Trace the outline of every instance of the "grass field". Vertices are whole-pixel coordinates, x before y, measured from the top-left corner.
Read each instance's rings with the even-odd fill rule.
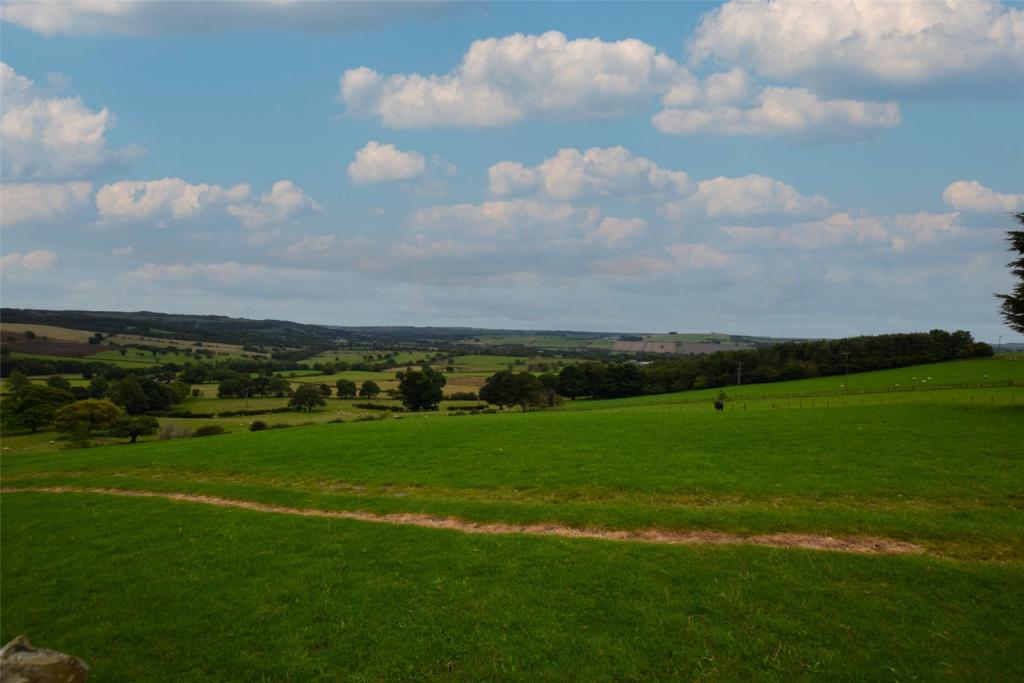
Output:
[[[1006,589],[1024,583],[1020,565],[973,564],[914,557],[888,558],[754,548],[678,548],[549,539],[480,536],[334,520],[292,518],[158,501],[123,500],[84,495],[6,494],[4,521],[3,639],[25,631],[38,641],[85,658],[97,680],[235,680],[242,671],[252,680],[618,680],[631,679],[792,680],[936,679],[1011,680],[1024,676],[1021,654],[1021,591]]]
[[[994,387],[1014,383],[1022,389],[1021,396],[1024,401],[1024,361],[1001,357],[996,358],[955,361],[878,371],[850,374],[848,391],[844,390],[845,376],[820,377],[791,381],[760,384],[749,384],[623,399],[613,399],[597,401],[570,401],[565,404],[567,409],[588,409],[633,406],[657,405],[686,402],[708,402],[723,392],[734,402],[779,397],[821,397],[840,398],[845,395],[851,396],[851,404],[856,403],[861,395],[879,392],[894,393],[918,392],[925,398],[930,391],[962,387]]]
[[[26,631],[36,641],[81,655],[101,678],[115,680],[225,680],[241,669],[262,680],[367,680],[441,678],[457,680],[604,680],[680,678],[690,680],[1021,680],[1024,668],[1024,397],[1013,399],[1019,387],[972,387],[979,373],[1000,382],[1021,379],[1015,361],[989,359],[859,375],[850,382],[877,393],[822,397],[824,378],[774,385],[777,395],[732,402],[721,415],[681,395],[567,403],[561,410],[457,417],[410,415],[365,423],[321,425],[253,433],[237,427],[231,435],[57,452],[4,451],[0,463],[4,488],[69,487],[198,494],[295,508],[430,515],[472,523],[561,525],[582,529],[813,535],[817,538],[879,538],[916,544],[920,554],[876,555],[746,546],[678,546],[554,537],[467,535],[454,531],[275,514],[156,499],[124,499],[95,493],[3,493],[3,639]],[[959,388],[893,392],[905,372]],[[818,401],[780,398],[814,393]]]
[[[556,335],[488,335],[463,341],[468,344],[477,344],[483,346],[522,346],[554,350],[593,349],[608,350],[613,344],[615,335],[611,335],[607,338],[587,338],[567,337]]]

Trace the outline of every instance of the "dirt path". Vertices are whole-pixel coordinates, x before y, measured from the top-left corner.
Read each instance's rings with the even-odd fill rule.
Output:
[[[360,511],[336,511],[271,505],[249,501],[194,494],[104,488],[33,487],[29,488],[2,488],[0,493],[34,492],[39,493],[80,493],[142,498],[154,498],[296,516],[334,518],[458,531],[463,533],[500,535],[517,534],[675,545],[735,545],[740,544],[790,548],[798,548],[866,554],[892,554],[925,553],[923,548],[911,543],[884,538],[864,537],[835,538],[821,535],[790,533],[745,536],[713,531],[673,531],[653,529],[627,530],[584,529],[551,524],[522,525],[497,523],[480,523],[454,518],[412,513],[392,513],[382,514]]]

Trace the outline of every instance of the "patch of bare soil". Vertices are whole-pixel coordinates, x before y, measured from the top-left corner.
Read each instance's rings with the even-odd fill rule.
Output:
[[[43,493],[82,493],[144,498],[154,498],[242,509],[259,512],[311,517],[335,518],[459,531],[463,533],[499,535],[518,534],[674,545],[752,545],[834,551],[851,553],[891,555],[926,552],[923,548],[911,543],[890,539],[870,537],[847,537],[839,538],[809,534],[786,533],[746,536],[714,531],[677,531],[653,529],[617,530],[577,528],[553,524],[536,524],[522,525],[498,523],[480,523],[454,518],[412,513],[391,513],[383,514],[361,511],[339,511],[279,506],[250,501],[195,494],[105,488],[34,487],[0,489],[2,493],[32,492]]]

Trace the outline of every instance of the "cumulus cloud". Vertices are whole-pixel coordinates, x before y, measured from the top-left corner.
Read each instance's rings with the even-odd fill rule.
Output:
[[[554,200],[566,201],[587,197],[624,196],[655,193],[670,195],[683,195],[689,190],[690,181],[686,172],[663,169],[649,159],[634,154],[622,146],[605,148],[592,147],[584,152],[574,149],[562,149],[554,156],[533,167],[527,167],[518,162],[503,161],[491,166],[489,170],[490,193],[500,196],[519,194],[539,194]]]
[[[595,260],[590,266],[597,272],[618,277],[645,277],[669,272],[674,270],[674,265],[664,258],[640,255],[619,258]]]
[[[139,181],[122,181],[102,186],[96,194],[96,205],[100,218],[109,222],[141,221],[165,228],[172,223],[229,215],[251,231],[249,244],[259,244],[279,235],[276,230],[302,216],[320,211],[320,206],[290,180],[281,180],[274,183],[270,192],[262,194],[258,199],[252,199],[252,188],[247,183],[226,187],[214,184],[192,184],[180,178],[167,178],[159,180]]]
[[[412,179],[423,174],[426,168],[426,159],[421,153],[413,151],[407,152],[400,150],[393,144],[382,144],[371,140],[357,152],[354,160],[348,166],[348,173],[354,184],[389,182]]]
[[[801,222],[781,227],[726,226],[722,228],[735,246],[758,247],[786,247],[804,250],[834,249],[853,245],[869,247],[887,247],[897,251],[934,242],[940,239],[964,234],[964,229],[958,223],[959,213],[937,214],[922,212],[892,216],[854,215],[840,211],[818,221]]]
[[[733,263],[735,259],[732,255],[721,251],[709,244],[699,243],[675,243],[664,247],[667,256],[656,256],[641,254],[609,259],[600,259],[591,263],[591,268],[597,272],[618,277],[640,278],[654,276],[672,272],[688,271],[719,270]]]
[[[256,280],[263,281],[277,269],[261,264],[245,264],[232,261],[208,263],[180,263],[162,264],[149,262],[128,274],[131,277],[148,281],[188,281],[199,278],[222,283],[236,283]]]
[[[91,206],[93,185],[88,182],[79,181],[64,183],[8,183],[0,185],[0,225],[8,227],[21,223],[51,223],[61,218],[66,218]]]
[[[259,229],[288,223],[298,217],[318,212],[322,209],[314,200],[290,180],[279,180],[273,184],[271,191],[263,194],[256,202],[231,205],[227,208],[228,213],[237,218],[246,228]]]
[[[241,184],[226,188],[219,185],[191,184],[179,178],[165,178],[160,180],[140,181],[121,181],[101,187],[96,196],[96,204],[101,218],[116,220],[154,220],[165,226],[167,220],[183,220],[197,217],[210,207],[238,203],[248,198],[251,192],[250,186]]]
[[[719,250],[708,244],[696,243],[678,243],[669,245],[666,249],[677,264],[685,268],[696,270],[711,269],[718,269],[730,264],[733,260],[733,256]]]
[[[607,118],[645,110],[654,95],[666,92],[675,82],[688,76],[686,69],[645,42],[634,39],[607,42],[597,38],[570,40],[560,32],[552,31],[539,35],[516,35],[474,41],[455,70],[443,75],[398,74],[387,77],[365,66],[346,71],[340,79],[340,94],[350,113],[378,117],[386,126],[398,128],[505,125],[531,117],[563,119]]]
[[[663,204],[660,210],[663,215],[674,220],[679,220],[688,213],[700,212],[711,218],[731,216],[776,215],[798,215],[819,213],[829,209],[829,201],[820,195],[803,196],[792,186],[775,179],[755,174],[738,178],[719,177],[698,182],[696,191],[685,199]]]
[[[743,106],[709,104],[690,108],[669,107],[652,116],[652,124],[662,133],[677,135],[710,134],[723,135],[781,135],[825,138],[855,138],[874,134],[879,129],[897,126],[901,121],[899,106],[893,102],[883,103],[844,99],[838,100],[823,100],[806,88],[766,87],[751,102]],[[666,98],[667,102],[681,101],[682,97]]]
[[[544,202],[526,199],[495,201],[478,204],[461,204],[449,206],[438,206],[417,210],[412,217],[412,227],[420,232],[436,230],[453,230],[479,236],[507,239],[533,239],[572,236],[581,236],[597,227],[600,220],[600,212],[594,208],[578,208],[565,203]]]
[[[1024,194],[1006,194],[997,192],[986,187],[975,181],[961,181],[952,182],[943,192],[943,201],[953,209],[960,210],[982,212],[1012,212],[1024,210]]]
[[[311,32],[346,32],[377,28],[393,22],[418,18],[438,17],[462,11],[463,2],[415,1],[373,2],[368,1],[326,2],[319,0],[206,0],[202,2],[184,2],[141,0],[63,0],[59,2],[9,0],[0,5],[0,17],[5,21],[47,36],[62,34],[75,35],[98,35],[105,34],[146,35],[170,33],[204,33],[228,30],[256,30],[263,29]]]
[[[979,85],[1020,85],[1024,80],[1024,11],[992,1],[966,2],[841,0],[819,3],[779,0],[771,2],[743,2],[734,0],[704,15],[689,45],[694,61],[712,60],[747,67],[765,77],[810,84],[818,88],[859,86],[905,92],[909,89],[935,92],[974,89]]]
[[[627,218],[605,217],[598,226],[597,230],[588,237],[588,241],[603,243],[609,247],[629,244],[636,237],[646,232],[648,224],[643,218]]]
[[[47,97],[28,79],[18,74],[8,64],[0,62],[0,87],[3,93],[4,105],[0,125],[0,144],[5,152],[0,157],[0,172],[5,180],[45,180],[78,179],[90,174],[126,163],[138,157],[143,149],[135,145],[115,150],[109,147],[106,136],[114,123],[113,114],[105,108],[95,111],[91,110],[77,97]]]
[[[41,271],[49,269],[58,262],[58,255],[52,251],[46,250],[36,250],[23,254],[17,252],[13,252],[4,256],[0,260],[0,265],[5,271],[9,270]]]

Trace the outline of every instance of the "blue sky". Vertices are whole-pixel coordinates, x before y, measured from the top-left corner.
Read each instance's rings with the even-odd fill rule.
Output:
[[[1024,144],[1019,133],[1024,87],[1024,14],[1018,5],[918,3],[529,3],[125,2],[0,3],[3,71],[2,203],[3,306],[214,313],[340,324],[416,324],[630,331],[707,330],[786,336],[828,336],[962,327],[987,340],[1017,338],[1000,324],[993,292],[1011,289],[1002,236],[1024,205]]]

